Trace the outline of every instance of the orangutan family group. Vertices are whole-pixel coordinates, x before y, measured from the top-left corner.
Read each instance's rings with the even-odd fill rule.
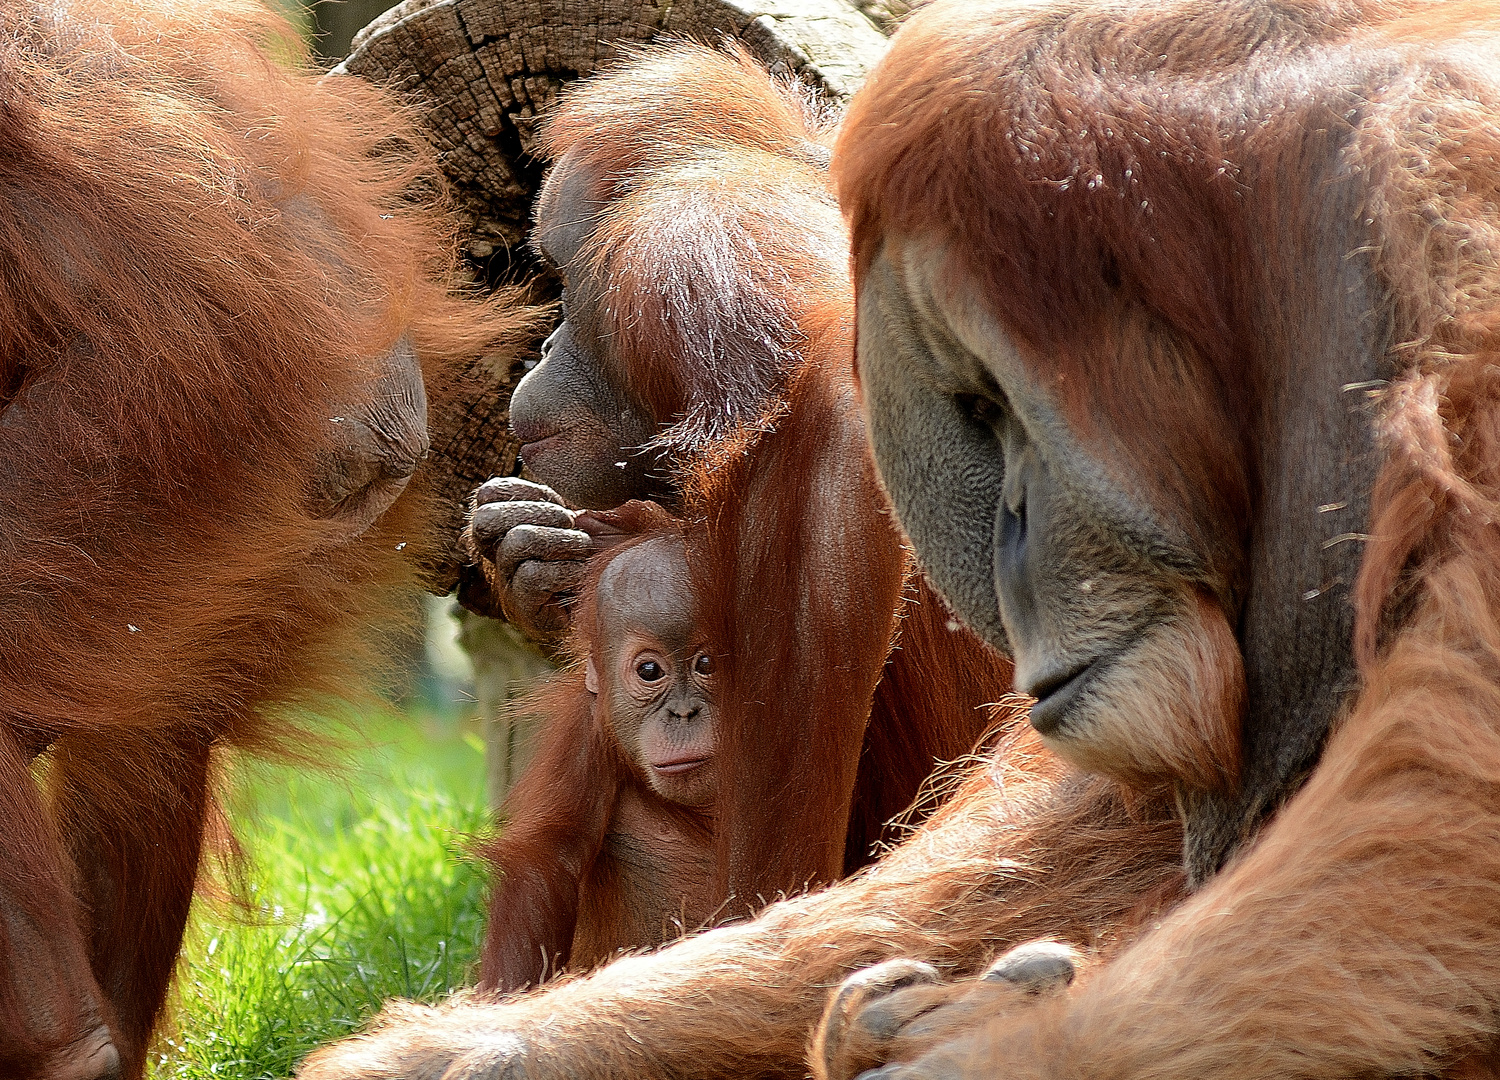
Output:
[[[364,1032],[310,1056],[302,1080],[913,1079],[1475,1078],[1500,1075],[1500,5],[1474,0],[938,0],[912,14],[841,117],[732,47],[654,45],[569,88],[541,129],[548,162],[530,242],[566,285],[560,321],[509,404],[528,474],[479,487],[462,541],[474,568],[466,602],[556,648],[568,664],[530,700],[540,743],[483,850],[494,876],[478,987],[436,1007],[394,1002]],[[434,157],[402,105],[362,80],[297,67],[282,22],[239,0],[19,0],[0,9],[0,1071],[19,1080],[139,1080],[168,991],[214,811],[209,782],[219,749],[285,741],[290,707],[342,689],[361,633],[389,619],[435,511],[424,475],[429,407],[465,393],[475,357],[516,358],[545,317],[514,293],[461,290]]]

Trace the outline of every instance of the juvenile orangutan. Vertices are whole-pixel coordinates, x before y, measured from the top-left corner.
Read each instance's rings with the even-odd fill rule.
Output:
[[[684,535],[671,528],[646,535],[599,562],[581,597],[571,648],[578,663],[543,690],[529,707],[546,717],[536,757],[503,807],[504,831],[484,853],[497,872],[483,961],[483,985],[507,991],[538,983],[560,967],[591,968],[624,948],[654,946],[710,921],[720,905],[714,885],[714,815],[718,789],[715,666],[694,603]]]

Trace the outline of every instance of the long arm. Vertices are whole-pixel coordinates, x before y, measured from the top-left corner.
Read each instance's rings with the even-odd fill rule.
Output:
[[[926,1033],[893,1042],[891,1057],[914,1062],[894,1076],[1225,1078],[1431,1075],[1492,1044],[1500,1021],[1500,985],[1494,976],[1500,933],[1494,914],[1500,894],[1500,690],[1493,675],[1500,663],[1500,604],[1487,554],[1452,559],[1413,625],[1367,675],[1362,698],[1332,738],[1315,774],[1246,855],[1072,993],[1039,1007],[1021,1006],[984,983],[952,988],[952,1024],[930,1011],[915,1025]],[[975,1023],[976,1000],[991,1018]],[[882,1009],[916,1010],[888,999]]]
[[[1165,805],[1147,802],[1127,806],[1116,785],[1065,771],[1026,733],[974,768],[952,800],[895,852],[863,874],[820,892],[774,904],[753,922],[708,932],[650,955],[618,961],[589,977],[499,1003],[473,998],[434,1008],[394,1004],[371,1033],[320,1051],[302,1067],[302,1080],[442,1075],[452,1080],[475,1080],[525,1074],[530,1078],[643,1077],[802,1077],[807,1039],[831,988],[853,970],[893,956],[919,957],[954,973],[973,972],[997,949],[1048,934],[1090,946],[1147,916],[1180,884],[1180,832]]]
[[[28,754],[9,730],[0,727],[0,816],[6,827],[0,838],[0,1073],[22,1079],[114,1075],[122,1060],[131,1065],[130,1050],[142,1056],[145,1048],[139,1044],[122,1055],[107,1024],[107,1006],[90,966],[89,943],[80,927],[80,904],[68,885],[70,873],[57,832],[46,816],[44,800],[28,769]]]
[[[888,657],[903,583],[904,556],[863,449],[863,427],[851,399],[845,356],[807,364],[789,389],[787,411],[748,455],[732,451],[699,471],[706,481],[694,501],[706,518],[706,542],[696,546],[695,581],[713,640],[730,642],[720,716],[722,770],[717,827],[724,889],[741,907],[836,880],[844,872],[846,836],[872,698]]]
[[[883,847],[894,842],[902,827],[916,824],[936,807],[928,798],[912,806],[935,767],[975,751],[978,742],[995,721],[996,709],[1011,691],[1013,670],[1010,662],[983,644],[971,631],[958,623],[923,575],[915,574],[908,584],[895,644],[876,688],[860,764],[845,854],[845,869],[850,873],[872,861]]]
[[[489,921],[482,956],[481,987],[505,991],[538,985],[568,962],[579,912],[580,889],[600,851],[619,792],[622,766],[615,748],[598,729],[590,714],[591,696],[583,685],[583,672],[568,672],[558,677],[531,706],[547,718],[535,755],[502,808],[500,834],[481,850],[497,877],[489,903]]]

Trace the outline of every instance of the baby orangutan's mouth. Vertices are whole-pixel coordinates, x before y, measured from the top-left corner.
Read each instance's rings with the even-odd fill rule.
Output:
[[[664,775],[675,776],[684,774],[699,768],[712,760],[711,754],[707,756],[681,757],[661,762],[651,762],[651,767],[654,771]]]

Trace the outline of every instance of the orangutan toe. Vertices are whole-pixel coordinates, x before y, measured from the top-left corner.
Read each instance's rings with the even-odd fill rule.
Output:
[[[813,1062],[822,1080],[844,1080],[882,1059],[875,1051],[900,1027],[897,1015],[871,1009],[872,1005],[903,989],[940,984],[940,975],[932,965],[899,957],[859,971],[845,979],[833,995],[814,1038]]]
[[[890,1063],[859,1074],[857,1080],[910,1080],[910,1071],[908,1066],[898,1063]]]
[[[856,1013],[860,1013],[875,1002],[896,992],[914,986],[939,984],[941,979],[937,969],[924,962],[901,958],[887,961],[857,972],[845,979],[836,992],[826,1014],[828,1021],[846,1020]]]
[[[1078,954],[1053,942],[1037,942],[1006,954],[980,978],[947,984],[933,983],[930,976],[903,979],[901,968],[887,974],[878,967],[841,986],[814,1039],[811,1059],[816,1080],[848,1080],[870,1076],[882,1080],[956,1080],[972,1073],[963,1054],[955,1057],[949,1048],[964,1045],[973,1032],[1006,1013],[1026,1014],[1069,984],[1078,966]]]
[[[981,977],[982,981],[1007,983],[1030,994],[1036,994],[1063,989],[1072,983],[1081,962],[1081,954],[1074,948],[1061,942],[1042,940],[1017,946],[992,963]]]
[[[944,1055],[929,1055],[917,1061],[900,1063],[890,1063],[860,1074],[855,1080],[962,1080],[967,1075],[972,1075],[972,1070],[968,1072],[955,1067],[956,1063],[950,1060]]]

